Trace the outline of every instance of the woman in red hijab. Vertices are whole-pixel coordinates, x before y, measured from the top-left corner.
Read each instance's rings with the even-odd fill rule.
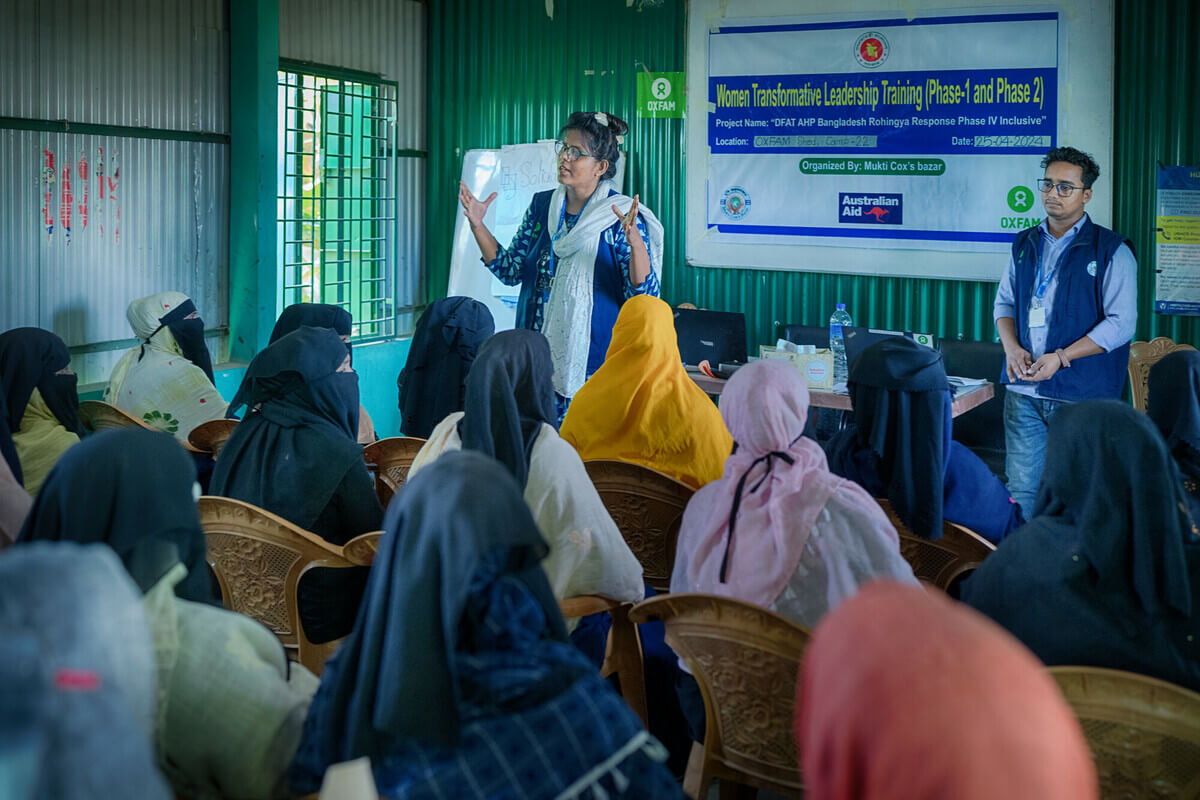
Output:
[[[1090,753],[1077,720],[1042,664],[1011,635],[974,610],[925,591],[889,582],[875,582],[827,616],[817,628],[807,650],[800,676],[795,732],[808,798],[819,800],[902,798],[909,800],[1006,800],[1097,799],[1097,780]]]

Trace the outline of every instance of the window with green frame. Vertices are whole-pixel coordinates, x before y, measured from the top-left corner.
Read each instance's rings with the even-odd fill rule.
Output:
[[[279,132],[278,199],[278,259],[281,308],[299,301],[339,305],[354,316],[353,337],[358,340],[398,336],[397,314],[408,309],[397,299],[396,250],[397,215],[396,138],[397,84],[364,74],[281,61],[278,77]]]

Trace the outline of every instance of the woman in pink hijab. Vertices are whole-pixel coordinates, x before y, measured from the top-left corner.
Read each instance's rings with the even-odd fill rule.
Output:
[[[874,800],[879,797],[911,800],[1012,800],[1050,800],[1054,799],[1091,800],[1098,797],[1096,772],[1079,723],[1041,663],[1015,638],[974,610],[933,593],[881,581],[865,589],[820,623],[807,649],[799,681],[795,731],[807,796],[816,800]]]
[[[725,463],[723,477],[697,490],[683,515],[671,585],[671,592],[702,592],[737,598],[775,611],[809,628],[866,582],[882,577],[919,586],[909,565],[900,554],[898,535],[876,501],[861,486],[830,474],[822,447],[802,435],[808,415],[809,397],[804,374],[786,362],[763,360],[744,366],[731,378],[721,396],[720,411],[736,445]],[[703,706],[693,678],[685,673],[677,686],[695,741],[703,741]]]

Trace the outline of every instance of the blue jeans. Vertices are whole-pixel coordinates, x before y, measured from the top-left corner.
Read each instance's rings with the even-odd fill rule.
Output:
[[[1008,489],[1014,499],[1020,506],[1026,520],[1032,520],[1034,501],[1040,482],[1044,464],[1046,438],[1049,419],[1065,402],[1028,396],[1008,390],[1005,394],[1004,414]]]

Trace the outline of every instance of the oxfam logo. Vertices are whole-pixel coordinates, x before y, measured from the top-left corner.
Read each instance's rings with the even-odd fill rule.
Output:
[[[656,100],[664,100],[671,95],[672,87],[670,81],[663,77],[658,77],[651,83],[651,92]]]
[[[1018,213],[1024,213],[1030,210],[1034,204],[1034,195],[1032,191],[1024,186],[1014,186],[1009,192],[1007,196],[1007,203],[1011,210]]]

